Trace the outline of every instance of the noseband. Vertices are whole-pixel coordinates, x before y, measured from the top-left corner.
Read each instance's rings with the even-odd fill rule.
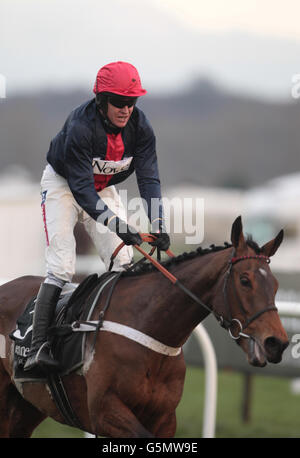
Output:
[[[224,302],[226,309],[227,314],[227,318],[225,318],[221,315],[214,313],[221,326],[227,330],[228,330],[230,337],[235,340],[239,339],[241,337],[248,338],[252,338],[251,336],[241,331],[247,328],[250,324],[263,314],[269,311],[277,311],[277,308],[273,305],[267,307],[261,310],[254,314],[250,318],[246,318],[245,322],[243,325],[240,320],[232,317],[228,300],[227,294],[228,284],[231,277],[231,273],[234,265],[239,262],[250,259],[255,259],[259,261],[266,262],[268,265],[270,262],[270,258],[266,256],[262,255],[253,255],[237,257],[233,256],[234,250],[233,251],[231,258],[229,262],[229,266],[225,274],[223,290]],[[234,335],[231,329],[236,322],[240,329],[236,335]],[[243,308],[238,299],[240,309],[243,314]],[[235,294],[237,298],[235,287],[234,289]]]

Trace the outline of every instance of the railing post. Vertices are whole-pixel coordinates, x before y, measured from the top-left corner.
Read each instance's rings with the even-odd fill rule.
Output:
[[[202,438],[213,438],[215,435],[216,411],[217,399],[217,377],[218,373],[216,356],[212,342],[206,330],[202,324],[200,324],[195,328],[194,333],[201,347],[204,361],[205,379],[205,397],[204,402],[203,425]]]

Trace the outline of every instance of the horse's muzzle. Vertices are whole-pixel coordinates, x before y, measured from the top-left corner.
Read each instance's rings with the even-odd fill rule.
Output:
[[[248,340],[247,354],[248,358],[248,362],[252,365],[258,367],[263,367],[268,363],[279,363],[282,359],[282,355],[289,343],[287,340],[283,341],[278,338],[274,336],[269,336],[261,343],[258,338],[255,338],[251,336]]]
[[[279,363],[282,359],[282,354],[289,344],[289,342],[287,341],[283,341],[278,338],[274,336],[270,336],[265,339],[264,343],[264,347],[266,355],[268,362],[273,363]]]

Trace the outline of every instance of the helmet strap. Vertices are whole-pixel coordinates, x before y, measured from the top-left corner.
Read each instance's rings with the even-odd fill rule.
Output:
[[[96,105],[98,109],[100,109],[105,117],[107,116],[108,104],[108,100],[107,96],[104,95],[100,93],[97,93],[96,96]]]

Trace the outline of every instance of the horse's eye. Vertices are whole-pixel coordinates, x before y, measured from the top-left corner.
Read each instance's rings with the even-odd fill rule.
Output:
[[[251,282],[248,277],[244,276],[241,276],[240,279],[240,281],[242,285],[247,287],[251,287]]]

